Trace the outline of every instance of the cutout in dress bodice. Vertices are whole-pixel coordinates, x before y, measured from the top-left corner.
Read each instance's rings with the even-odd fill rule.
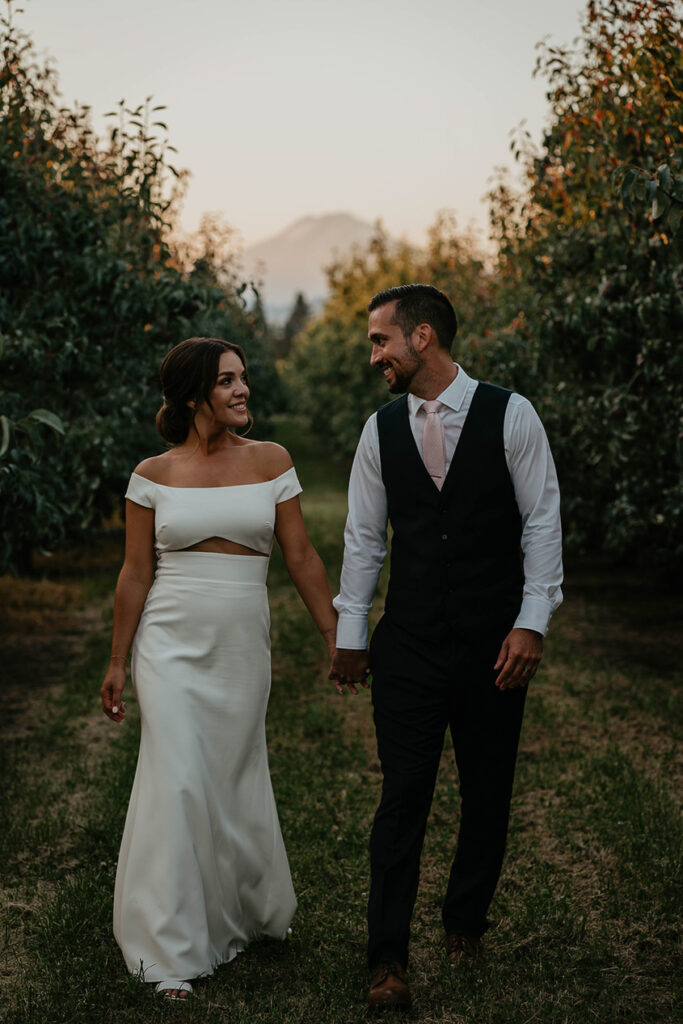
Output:
[[[200,551],[238,555],[251,556],[268,557],[265,553],[244,545],[242,545],[222,537],[216,536],[206,539],[186,548],[179,549],[185,551]]]

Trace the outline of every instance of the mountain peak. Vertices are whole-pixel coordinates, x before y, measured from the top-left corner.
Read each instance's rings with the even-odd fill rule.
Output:
[[[302,292],[310,303],[317,304],[324,299],[327,289],[323,268],[337,256],[345,254],[355,245],[365,245],[373,233],[373,225],[343,211],[329,213],[304,215],[291,223],[278,233],[245,249],[243,255],[244,268],[247,274],[262,276],[264,306],[270,319],[278,320],[287,315],[297,292]]]
[[[314,231],[316,232],[348,229],[355,231],[359,225],[365,229],[372,226],[354,217],[351,213],[343,211],[318,214],[308,214],[296,219],[275,235],[255,244],[260,246],[280,237],[285,236],[291,237],[306,232]]]

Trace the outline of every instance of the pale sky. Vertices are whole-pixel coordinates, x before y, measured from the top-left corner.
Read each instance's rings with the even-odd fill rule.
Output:
[[[569,44],[578,35],[584,3],[570,0],[233,0],[23,0],[17,21],[31,34],[39,52],[55,59],[64,103],[90,103],[99,129],[102,115],[123,98],[133,107],[150,95],[168,108],[164,113],[178,166],[189,169],[192,175],[182,214],[182,227],[195,230],[203,211],[220,211],[249,244],[271,235],[302,215],[346,211],[366,220],[381,219],[390,233],[421,242],[438,209],[454,209],[460,224],[486,227],[486,209],[482,199],[495,166],[513,164],[508,135],[523,119],[537,142],[548,114],[544,80],[532,78],[538,40],[547,35],[554,44]]]

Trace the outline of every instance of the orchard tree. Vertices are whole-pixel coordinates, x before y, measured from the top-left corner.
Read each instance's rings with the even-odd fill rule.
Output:
[[[547,78],[551,118],[539,153],[523,138],[516,150],[526,172],[527,190],[517,197],[502,183],[492,193],[492,223],[498,242],[496,307],[504,322],[491,334],[471,339],[470,361],[481,376],[495,376],[534,400],[548,429],[559,470],[566,527],[570,542],[583,549],[601,548],[622,555],[649,552],[667,559],[683,557],[683,351],[680,340],[683,311],[682,235],[675,174],[663,169],[680,167],[683,141],[683,35],[678,4],[650,0],[590,0],[578,50],[544,46],[536,69]]]
[[[53,548],[69,536],[84,537],[111,508],[137,460],[159,449],[152,422],[159,403],[158,366],[163,353],[185,336],[216,333],[246,345],[256,400],[269,394],[268,380],[272,373],[261,356],[240,285],[223,279],[209,258],[186,264],[168,239],[179,196],[175,183],[182,179],[169,162],[165,126],[151,100],[134,109],[119,105],[108,140],[101,140],[92,132],[88,108],[66,109],[60,105],[55,74],[35,57],[33,44],[14,24],[14,5],[7,2],[0,28],[0,264],[0,407],[3,451],[0,457],[0,567],[27,568],[33,547]]]

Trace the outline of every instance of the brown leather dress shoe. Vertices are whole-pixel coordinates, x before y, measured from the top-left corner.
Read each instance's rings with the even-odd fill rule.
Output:
[[[367,1003],[374,1006],[410,1007],[411,1003],[411,995],[404,968],[396,962],[378,964],[372,971]]]
[[[480,938],[466,933],[449,933],[446,937],[446,951],[449,962],[454,965],[470,961],[474,959],[482,953],[482,946]]]

